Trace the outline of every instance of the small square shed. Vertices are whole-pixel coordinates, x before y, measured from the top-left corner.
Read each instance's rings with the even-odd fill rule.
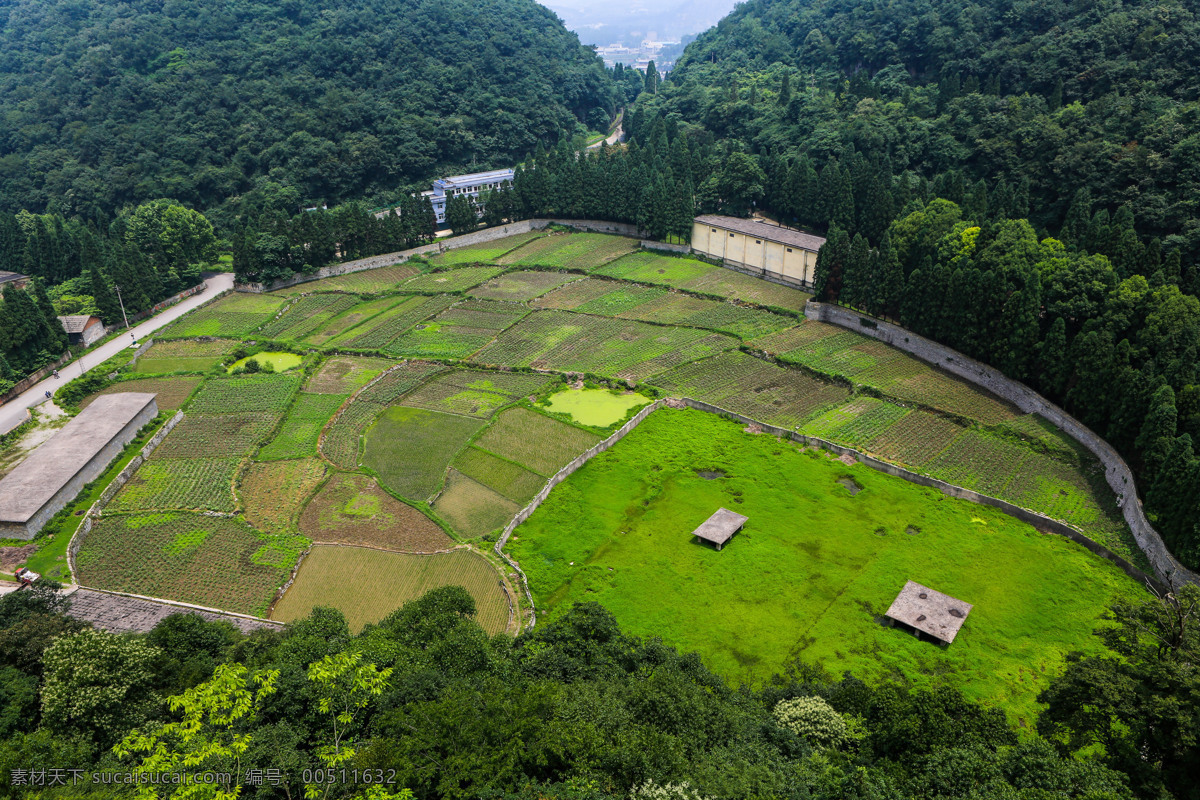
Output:
[[[718,551],[722,549],[725,543],[736,533],[741,530],[749,518],[721,507],[692,533],[699,539],[712,543]]]
[[[972,609],[972,605],[909,580],[886,612],[886,617],[918,635],[925,634],[945,646],[953,641]]]

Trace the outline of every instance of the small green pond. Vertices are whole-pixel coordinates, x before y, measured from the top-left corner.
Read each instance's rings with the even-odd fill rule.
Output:
[[[276,372],[286,371],[300,365],[302,361],[302,356],[293,353],[283,352],[263,352],[238,360],[226,370],[231,373],[238,369],[244,368],[247,361],[253,359],[261,366],[269,363]]]
[[[630,410],[648,404],[651,400],[636,393],[615,394],[605,389],[567,389],[552,395],[549,399],[548,409],[553,412],[569,414],[574,420],[582,424],[599,427],[606,427],[622,420]]]

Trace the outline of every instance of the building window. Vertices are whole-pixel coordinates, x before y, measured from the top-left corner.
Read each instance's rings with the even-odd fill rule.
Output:
[[[728,235],[732,238],[736,235],[732,232]]]
[[[710,230],[713,232],[717,232],[717,229],[713,228]]]
[[[761,244],[761,241],[756,239],[755,242],[755,244]]]
[[[793,251],[793,249],[791,248],[787,248],[787,252],[790,253],[794,252]]]

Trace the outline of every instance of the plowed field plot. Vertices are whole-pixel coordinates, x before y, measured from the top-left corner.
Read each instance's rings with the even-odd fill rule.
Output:
[[[274,375],[243,375],[235,377],[209,379],[193,399],[189,409],[190,413],[208,413],[259,412],[266,411],[282,413],[287,407],[301,380],[297,373]]]
[[[451,468],[444,488],[433,505],[435,512],[448,523],[457,534],[464,537],[477,537],[504,527],[518,511],[520,506],[480,483]]]
[[[694,398],[743,415],[754,420],[786,428],[795,428],[814,416],[847,400],[850,392],[844,387],[823,383],[801,372],[783,368],[741,353],[723,353],[713,358],[682,366],[652,379],[651,383],[671,393]]]
[[[318,371],[310,378],[303,390],[308,393],[339,395],[352,393],[368,383],[387,368],[393,366],[395,362],[381,358],[363,358],[344,356],[338,356],[326,360]]]
[[[501,334],[496,341],[471,357],[475,363],[532,367],[536,369],[591,373],[623,379],[635,383],[678,364],[712,355],[737,346],[737,340],[728,336],[692,329],[655,326],[640,322],[611,319],[567,312],[546,310],[536,312]]]
[[[343,469],[353,470],[358,468],[362,437],[378,415],[397,399],[430,377],[447,369],[435,364],[410,363],[401,365],[380,376],[378,380],[364,388],[332,423],[326,429],[321,445],[321,453],[333,463]]]
[[[342,291],[350,293],[371,294],[393,289],[406,280],[417,274],[418,270],[414,265],[401,265],[366,270],[341,276],[301,284],[272,292],[273,295],[292,296],[317,291]]]
[[[577,274],[551,271],[520,271],[503,274],[469,291],[468,295],[479,298],[505,301],[522,302],[534,299],[564,284],[580,279]]]
[[[691,258],[668,256],[643,250],[622,257],[602,267],[592,270],[592,274],[637,282],[674,287],[693,292],[740,300],[765,306],[800,312],[811,295],[806,292],[755,278]]]
[[[279,414],[265,412],[249,412],[225,414],[187,414],[166,437],[155,451],[155,457],[162,459],[199,458],[235,458],[248,455],[261,443],[268,438],[279,422]]]
[[[503,267],[460,267],[425,273],[410,279],[402,285],[401,290],[407,292],[461,292],[487,281],[503,271]]]
[[[555,234],[535,240],[511,252],[499,259],[499,263],[509,265],[536,266],[583,270],[592,269],[618,257],[637,250],[639,246],[638,240],[624,237],[591,233],[573,233],[569,234]]]
[[[525,396],[533,396],[555,379],[549,376],[525,373],[488,372],[477,370],[452,370],[433,378],[404,397],[405,405],[437,411],[483,418],[491,416],[496,410]]]
[[[530,241],[548,235],[540,230],[510,236],[479,244],[451,249],[430,258],[430,262],[437,266],[446,266],[464,264],[491,264],[505,254]]]
[[[309,457],[317,455],[318,439],[321,431],[349,395],[312,394],[301,392],[289,410],[276,436],[257,454],[260,461]]]
[[[668,293],[615,315],[620,317],[664,324],[703,328],[731,334],[747,340],[795,324],[795,319],[763,310],[738,306],[731,303],[700,299],[676,293]]]
[[[167,509],[189,509],[231,512],[235,510],[233,491],[233,480],[241,461],[233,458],[202,458],[168,459],[152,457],[140,467],[125,486],[116,495],[108,508],[117,511],[137,511]]]
[[[1024,724],[1033,724],[1039,711],[1037,695],[1061,669],[1068,651],[1101,652],[1104,648],[1092,632],[1110,602],[1150,596],[1117,567],[1064,537],[1046,535],[994,509],[948,498],[934,491],[767,436],[747,435],[742,425],[696,411],[663,409],[568,478],[517,531],[508,549],[528,575],[540,620],[552,620],[578,601],[593,600],[605,606],[630,633],[698,652],[707,665],[733,682],[764,683],[800,650],[808,663],[819,663],[836,675],[847,670],[868,680],[901,673],[921,689],[942,685],[948,676],[972,699],[1006,707]],[[877,621],[909,578],[975,605],[954,644],[943,650]],[[746,526],[720,551],[693,541],[690,532],[720,506],[749,516]],[[839,481],[849,477],[863,488],[853,496]],[[722,597],[722,613],[712,613],[713,597]],[[724,475],[709,480],[698,469]]]
[[[168,327],[161,335],[177,337],[218,336],[241,336],[252,332],[272,319],[287,302],[282,298],[246,293],[233,293],[185,315]]]
[[[411,296],[389,309],[327,342],[331,346],[365,350],[380,350],[412,326],[439,313],[458,301],[457,297],[440,295],[431,297],[423,296]]]
[[[263,615],[299,552],[291,553],[292,563],[279,564],[271,540],[235,519],[180,513],[104,517],[96,522],[76,556],[80,582],[91,587],[163,598],[241,613]]]
[[[196,340],[176,340],[154,343],[135,363],[133,371],[142,373],[155,374],[178,372],[204,372],[214,366],[237,345],[229,340],[200,341]]]
[[[98,393],[89,396],[80,402],[80,407],[86,407],[99,395],[129,392],[151,393],[156,395],[156,405],[160,411],[176,411],[192,393],[201,382],[201,377],[179,377],[153,378],[136,379],[116,382]]]
[[[499,574],[485,558],[467,550],[431,555],[418,555],[386,552],[363,548],[328,545],[314,547],[302,563],[293,584],[276,604],[271,617],[284,622],[305,618],[318,606],[334,607],[343,613],[355,633],[368,623],[377,623],[409,601],[417,599],[432,589],[449,585],[463,586],[475,600],[477,621],[490,635],[504,632],[509,626],[510,610],[509,599]]]
[[[360,324],[392,308],[407,298],[395,296],[388,296],[367,302],[357,302],[343,311],[313,328],[312,332],[303,337],[303,343],[320,346]]]
[[[359,545],[406,552],[427,553],[450,549],[456,544],[439,525],[418,510],[397,500],[382,489],[374,479],[364,475],[334,474],[306,506],[298,524],[303,534],[315,542]]]
[[[600,437],[589,432],[550,418],[526,408],[518,407],[503,411],[491,426],[476,440],[475,445],[484,450],[521,465],[545,477],[551,476],[573,459],[600,441]]]
[[[246,521],[258,530],[272,534],[288,532],[296,528],[296,522],[304,503],[316,490],[326,473],[326,466],[319,459],[302,459],[251,464],[241,480],[238,491],[242,501]]]
[[[386,410],[366,433],[363,464],[376,472],[382,484],[401,496],[418,502],[428,500],[442,485],[450,462],[483,424],[481,419],[402,406],[396,406]]]
[[[931,461],[966,430],[962,425],[924,410],[914,410],[866,445],[867,449],[885,458],[916,469]]]
[[[533,498],[546,482],[546,478],[515,463],[501,458],[474,447],[468,447],[453,461],[453,467],[462,474],[485,486],[511,501],[523,505]]]

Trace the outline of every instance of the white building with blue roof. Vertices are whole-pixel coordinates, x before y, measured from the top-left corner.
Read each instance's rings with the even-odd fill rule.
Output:
[[[449,199],[455,196],[467,196],[478,202],[480,191],[496,190],[511,186],[514,176],[514,169],[505,169],[440,178],[434,181],[431,200],[438,224],[444,224],[446,217],[446,206]]]

